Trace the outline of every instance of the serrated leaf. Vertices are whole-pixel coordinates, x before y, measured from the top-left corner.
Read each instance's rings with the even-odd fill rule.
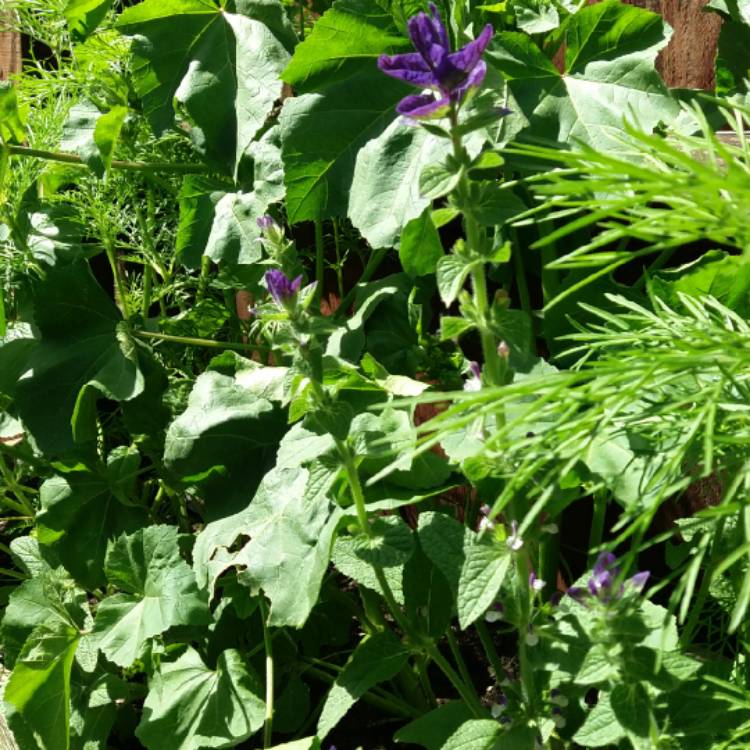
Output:
[[[118,402],[132,399],[143,391],[144,381],[140,371],[137,347],[121,324],[120,314],[93,277],[87,263],[78,261],[48,269],[43,279],[33,286],[34,318],[41,337],[28,360],[26,372],[16,386],[15,403],[21,418],[40,449],[49,457],[91,453],[96,433],[94,406],[99,395]]]
[[[364,639],[355,650],[334,683],[327,697],[318,722],[317,736],[324,739],[360,697],[371,688],[383,681],[391,679],[402,670],[409,656],[409,651],[391,631],[384,631]]]
[[[499,747],[497,743],[504,730],[497,721],[490,719],[472,719],[465,722],[454,732],[447,739],[441,750],[495,750]]]
[[[398,567],[406,563],[413,554],[415,542],[412,532],[403,520],[398,516],[387,516],[374,519],[370,527],[373,536],[368,536],[363,533],[353,538],[353,550],[355,555],[365,562],[373,566],[384,568]]]
[[[143,103],[144,111],[157,135],[161,135],[175,123],[174,101],[182,108],[190,124],[190,135],[197,148],[233,171],[281,94],[280,75],[289,58],[287,51],[265,24],[238,13],[230,13],[208,0],[147,0],[122,12],[117,25],[121,32],[132,37],[133,72],[135,87]]]
[[[280,118],[287,202],[287,215],[291,223],[346,215],[357,154],[371,139],[378,137],[396,117],[395,104],[410,89],[399,82],[385,77],[376,69],[339,83],[327,86],[318,92],[286,99]],[[315,142],[315,150],[308,148],[311,141]]]
[[[40,490],[41,511],[37,516],[37,533],[40,543],[51,546],[74,578],[89,589],[96,589],[105,583],[103,566],[108,543],[124,533],[134,532],[147,521],[145,509],[133,507],[123,502],[133,490],[140,462],[138,450],[125,448],[113,451],[108,458],[108,467],[111,472],[103,476],[88,472],[77,472],[56,476],[44,482]],[[122,472],[122,478],[116,482],[114,472]]]
[[[160,525],[146,527],[129,536],[122,536],[109,546],[105,564],[105,571],[110,584],[116,586],[119,592],[102,600],[97,611],[93,633],[94,642],[107,658],[122,667],[129,667],[139,656],[150,639],[176,625],[200,625],[209,623],[207,600],[198,590],[193,572],[180,555],[176,527]]]
[[[508,106],[513,111],[504,124],[504,137],[510,137],[522,131],[525,135],[550,141],[573,144],[582,143],[603,151],[622,152],[629,148],[623,131],[625,121],[635,123],[640,130],[651,131],[660,121],[671,122],[680,112],[680,105],[668,92],[654,68],[655,57],[670,37],[667,28],[659,15],[613,0],[586,7],[570,17],[566,29],[565,67],[562,74],[529,37],[519,32],[501,32],[496,35],[487,58],[507,79],[511,97]]]
[[[432,220],[429,208],[425,208],[421,215],[410,221],[402,230],[399,251],[399,258],[405,272],[411,276],[429,275],[435,272],[438,260],[443,256],[444,252],[437,229]]]
[[[410,46],[394,25],[392,16],[373,0],[337,0],[316,22],[310,35],[298,45],[289,64],[282,74],[282,78],[300,92],[309,92],[364,71],[374,69],[375,61],[380,54]]]
[[[233,376],[210,371],[199,375],[190,394],[187,407],[169,426],[165,440],[164,465],[175,477],[186,484],[196,483],[208,500],[205,515],[210,520],[227,515],[243,507],[258,485],[266,468],[271,462],[286,426],[284,416],[274,404],[241,384],[240,373]]]
[[[464,629],[484,613],[496,598],[511,561],[507,547],[486,536],[482,537],[445,514],[430,512],[420,514],[418,530],[420,545],[426,554],[446,578],[456,598],[460,626]]]
[[[508,547],[492,539],[489,534],[479,538],[473,538],[472,542],[465,550],[465,557],[458,582],[457,601],[457,609],[460,627],[465,630],[486,611],[496,599],[511,563]]]
[[[353,537],[338,537],[334,545],[331,559],[337,570],[360,585],[382,594],[382,589],[371,564],[361,559],[355,552]],[[403,578],[403,566],[383,568],[383,573],[397,603],[404,605]]]
[[[69,730],[70,712],[70,676],[76,649],[80,638],[80,631],[60,621],[37,626],[26,642],[4,691],[4,702],[13,708],[7,715],[8,723],[13,732],[22,737],[33,736],[35,749],[43,750],[67,750],[70,744]]]
[[[265,476],[249,506],[233,516],[208,524],[198,536],[194,550],[194,566],[199,583],[212,594],[216,579],[229,567],[240,568],[239,580],[254,592],[262,590],[271,601],[269,623],[275,627],[302,627],[317,600],[324,575],[328,565],[333,538],[340,515],[339,509],[332,504],[326,495],[336,474],[320,476],[306,468],[275,468]],[[250,540],[238,552],[228,552],[238,540],[246,537]]]
[[[231,747],[247,739],[263,725],[265,710],[264,701],[260,698],[261,688],[259,680],[249,669],[238,651],[231,649],[221,652],[215,670],[208,668],[194,649],[189,647],[175,662],[162,662],[152,678],[144,705],[142,719],[136,730],[136,737],[150,750],[193,750],[197,748],[214,748]]]
[[[464,333],[474,328],[475,324],[465,318],[448,316],[442,316],[440,323],[440,340],[443,341],[459,337]]]
[[[421,216],[423,228],[430,221],[427,209],[430,205],[430,198],[422,194],[420,177],[426,166],[444,158],[450,152],[450,143],[435,137],[423,129],[405,125],[396,119],[380,136],[371,140],[358,153],[349,197],[348,214],[354,225],[373,248],[393,247],[409,223]],[[430,236],[431,246],[428,250],[432,259],[438,250],[442,255],[436,229]],[[412,276],[434,272],[434,266],[428,271],[423,260],[419,274],[405,266],[404,270]],[[416,239],[407,237],[407,243]]]

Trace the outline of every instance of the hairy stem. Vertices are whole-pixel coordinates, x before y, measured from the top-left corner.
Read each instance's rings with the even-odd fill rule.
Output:
[[[264,598],[260,597],[259,603],[263,632],[265,654],[266,674],[266,687],[265,696],[266,710],[264,726],[264,748],[270,748],[272,743],[274,708],[274,672],[273,649],[272,640],[268,623],[268,608]]]

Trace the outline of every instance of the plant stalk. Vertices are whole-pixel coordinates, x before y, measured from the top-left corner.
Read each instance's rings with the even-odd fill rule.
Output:
[[[270,748],[272,744],[274,709],[274,670],[273,649],[272,640],[268,623],[268,608],[264,598],[262,596],[259,601],[259,605],[262,622],[265,653],[266,657],[265,661],[266,667],[266,689],[265,694],[266,710],[264,726],[264,748]]]

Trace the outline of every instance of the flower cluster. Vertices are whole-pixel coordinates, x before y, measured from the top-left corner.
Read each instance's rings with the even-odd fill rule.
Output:
[[[435,4],[430,3],[430,15],[422,12],[410,18],[408,24],[408,33],[417,52],[391,56],[383,55],[377,61],[381,71],[390,76],[422,89],[432,89],[432,92],[407,96],[399,102],[396,109],[399,113],[411,118],[443,117],[452,106],[461,102],[469,91],[480,86],[486,76],[486,65],[480,58],[492,38],[493,28],[488,23],[476,39],[455,52],[451,52],[448,36]]]
[[[582,603],[590,597],[606,604],[614,600],[620,599],[625,594],[626,586],[638,592],[642,591],[650,575],[649,571],[642,571],[637,573],[624,584],[616,584],[620,571],[616,564],[616,557],[610,552],[605,552],[600,554],[595,564],[586,589],[578,587],[572,587],[568,589],[567,593],[578,602]]]
[[[301,275],[291,280],[281,271],[277,269],[273,269],[266,272],[264,277],[267,288],[272,297],[277,304],[283,306],[295,297],[301,286],[303,277]]]

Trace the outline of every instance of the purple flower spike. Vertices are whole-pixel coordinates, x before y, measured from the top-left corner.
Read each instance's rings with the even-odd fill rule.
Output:
[[[391,56],[383,55],[377,61],[381,71],[392,77],[422,89],[432,89],[435,93],[406,96],[397,106],[397,112],[410,118],[427,118],[444,116],[452,105],[460,103],[470,90],[480,86],[486,74],[486,64],[480,59],[493,35],[492,25],[487,24],[477,38],[456,52],[451,52],[449,39],[436,6],[431,2],[429,15],[421,12],[409,19],[408,30],[410,38],[417,52]]]
[[[630,585],[634,588],[640,593],[645,586],[650,576],[650,571],[641,571],[632,576],[629,581]]]
[[[274,269],[265,273],[264,279],[269,292],[277,304],[283,305],[294,297],[301,287],[302,279],[301,275],[291,281],[281,270]]]

